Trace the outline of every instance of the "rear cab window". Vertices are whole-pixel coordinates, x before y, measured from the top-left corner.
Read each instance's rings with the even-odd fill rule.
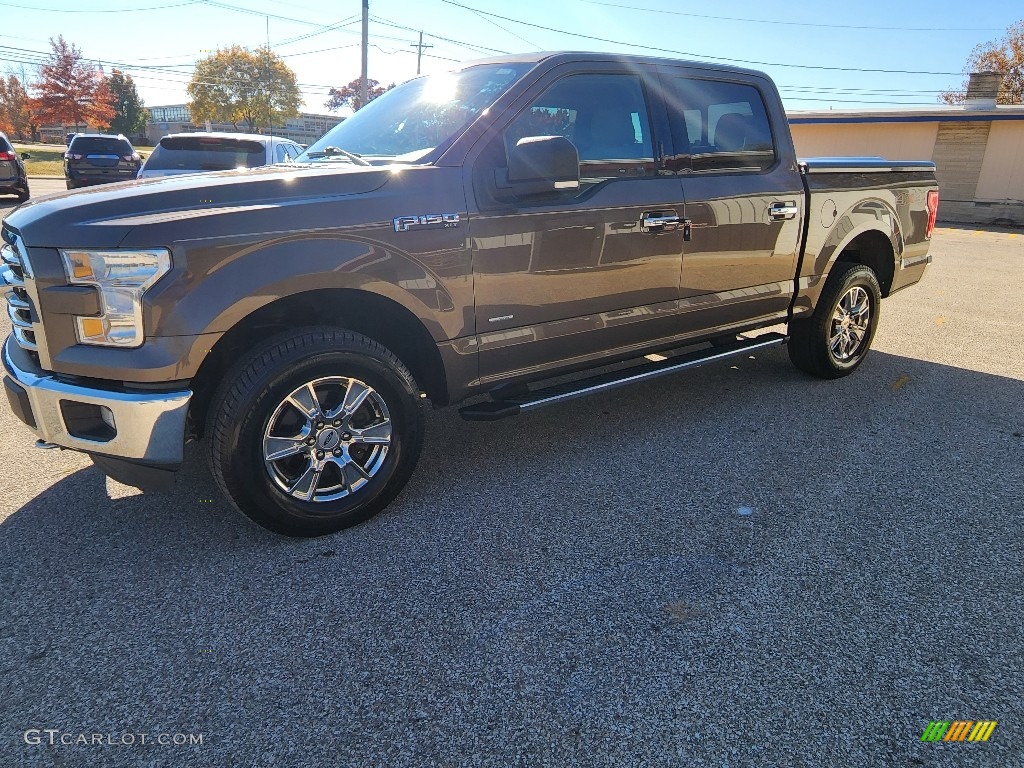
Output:
[[[211,171],[258,167],[266,164],[264,145],[260,141],[230,138],[181,136],[162,138],[146,163],[146,170],[178,170]]]
[[[666,74],[663,79],[675,153],[673,157],[667,158],[667,168],[679,172],[759,172],[767,170],[775,163],[777,153],[765,104],[760,91],[752,85],[742,83]]]

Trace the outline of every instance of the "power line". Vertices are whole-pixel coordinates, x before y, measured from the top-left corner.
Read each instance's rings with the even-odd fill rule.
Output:
[[[65,8],[47,8],[4,2],[0,2],[0,6],[10,7],[25,10],[29,10],[41,12],[78,13],[122,13],[157,10],[182,7],[196,4],[198,0],[186,0],[183,2],[163,5],[144,7],[129,7],[121,9],[87,9],[75,8],[71,9]]]
[[[285,54],[276,54],[280,58],[290,58],[327,52],[352,48],[359,47],[362,43],[353,43],[351,44],[331,47],[309,51],[303,51]]]
[[[321,28],[330,26],[325,24],[304,19],[295,18],[233,5],[217,0],[194,0],[194,1],[207,6],[238,12],[261,17],[268,17],[283,21],[286,21]]]
[[[503,50],[474,44],[441,36],[424,29],[424,33],[435,39],[457,45],[479,53],[508,55],[511,52]],[[371,20],[382,25],[415,33],[420,32],[417,29],[400,24],[390,20],[375,16],[371,16]]]
[[[276,19],[314,26],[320,29],[316,32],[283,41],[281,45],[288,44],[329,31],[339,31],[344,33],[359,34],[353,30],[343,29],[349,24],[360,18],[357,16],[327,25],[277,14],[263,12],[230,4],[221,0],[193,0],[197,2],[212,7],[263,17],[269,16]],[[510,52],[476,45],[429,33],[431,37],[441,41],[467,48],[474,51],[489,54],[497,53],[506,54]],[[420,31],[391,21],[374,16],[370,16],[371,21],[378,24],[415,33]],[[391,37],[376,33],[372,36],[377,38],[410,43],[408,39]],[[462,61],[423,53],[424,57],[456,62]]]
[[[155,75],[149,69],[132,72],[133,67],[120,65],[115,62],[103,62],[133,75],[133,79],[150,83],[166,83],[176,87],[161,86],[149,84],[145,87],[157,90],[179,91],[192,80],[186,73],[173,72],[154,68]],[[835,89],[823,89],[816,90],[808,88],[805,96],[783,96],[783,102],[807,102],[863,104],[894,106],[934,105],[935,102],[882,101],[863,99],[837,99],[827,91]],[[296,85],[309,102],[318,101],[334,86],[300,83]],[[37,64],[46,59],[20,58],[11,58],[0,50],[0,61],[15,63]],[[412,52],[399,49],[388,53],[398,53],[411,54]],[[781,86],[781,88],[801,88],[801,86]],[[218,81],[200,80],[201,83],[214,83]],[[817,97],[811,96],[819,91],[824,95]],[[155,76],[160,74],[169,75],[164,77]]]
[[[506,33],[531,46],[539,51],[544,51],[543,47],[536,44],[501,25],[492,19],[488,18],[485,14],[474,10],[473,12],[476,16]]]
[[[861,73],[906,74],[944,76],[958,76],[963,73],[903,70],[869,69],[814,65],[809,65],[761,61],[709,55],[599,37],[550,27],[476,9],[451,0],[441,0],[441,2],[503,20],[530,27],[589,40],[639,49],[709,60],[764,66],[782,67],[826,71],[837,71]]]
[[[1004,31],[996,28],[976,28],[960,27],[952,28],[930,27],[897,27],[881,26],[834,24],[790,21],[771,19],[759,19],[701,14],[679,11],[631,6],[597,0],[577,0],[589,4],[627,10],[665,14],[710,20],[762,24],[838,29],[884,31],[917,32],[997,32]]]
[[[320,30],[307,33],[283,40],[278,43],[278,47],[292,44],[324,34],[331,31],[340,31],[344,27],[352,24],[359,20],[359,16],[352,16],[327,26]]]

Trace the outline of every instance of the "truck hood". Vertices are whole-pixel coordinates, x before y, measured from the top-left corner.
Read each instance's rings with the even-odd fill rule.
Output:
[[[369,193],[385,185],[394,172],[389,167],[318,164],[265,167],[131,181],[88,188],[35,198],[24,204],[6,218],[6,223],[20,232],[26,244],[32,247],[116,248],[134,227],[190,220],[196,224],[229,214],[269,212],[312,200],[323,200]]]

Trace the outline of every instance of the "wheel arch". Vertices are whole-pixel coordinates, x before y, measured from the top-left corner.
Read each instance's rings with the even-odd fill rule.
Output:
[[[860,264],[871,268],[877,277],[883,298],[889,296],[895,275],[896,251],[890,238],[879,229],[867,229],[854,237],[840,249],[830,268],[838,261]]]
[[[411,371],[419,387],[435,405],[448,405],[449,397],[444,365],[435,341],[421,320],[411,311],[393,299],[360,289],[325,288],[296,293],[270,302],[253,311],[232,326],[212,347],[192,379],[193,398],[189,416],[191,434],[199,438],[205,433],[209,406],[214,392],[226,372],[246,353],[271,336],[284,331],[308,326],[327,325],[351,330],[373,339],[391,350]]]

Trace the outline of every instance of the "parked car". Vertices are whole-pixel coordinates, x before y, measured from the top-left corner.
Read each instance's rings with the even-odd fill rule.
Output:
[[[312,145],[296,164],[250,170],[227,172],[133,185],[19,207],[2,224],[2,249],[13,330],[4,347],[5,389],[14,412],[43,442],[85,452],[110,477],[148,490],[169,486],[181,464],[186,440],[207,438],[213,478],[236,507],[259,525],[293,536],[318,536],[361,522],[390,504],[411,476],[423,446],[425,404],[445,406],[486,394],[459,409],[464,419],[485,421],[536,411],[585,395],[784,344],[798,369],[826,380],[850,375],[868,357],[883,298],[920,281],[928,265],[939,200],[934,163],[866,158],[797,159],[780,94],[767,75],[740,68],[617,54],[540,53],[487,60],[452,73],[410,80],[374,100]],[[552,378],[627,361],[613,371],[547,385]],[[837,419],[850,419],[839,390],[831,392]]]
[[[23,161],[14,148],[6,134],[0,131],[0,194],[16,195],[19,203],[29,199],[30,193],[26,171]],[[30,157],[27,153],[22,157]]]
[[[134,179],[142,165],[141,156],[137,153],[129,140],[123,135],[83,134],[75,134],[64,156],[64,169],[67,189]]]
[[[257,167],[295,160],[304,150],[296,142],[283,138],[256,134],[232,133],[204,133],[173,134],[163,137],[158,143],[138,174],[139,179],[203,172]]]

